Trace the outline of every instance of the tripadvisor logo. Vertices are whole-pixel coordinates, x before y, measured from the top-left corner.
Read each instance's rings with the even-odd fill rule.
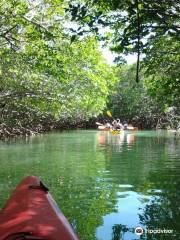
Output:
[[[136,227],[135,230],[135,234],[139,236],[143,234],[144,231],[142,227]]]
[[[135,234],[139,236],[143,234],[143,233],[150,234],[172,234],[173,232],[173,230],[171,229],[143,229],[143,228],[139,226],[135,228]]]

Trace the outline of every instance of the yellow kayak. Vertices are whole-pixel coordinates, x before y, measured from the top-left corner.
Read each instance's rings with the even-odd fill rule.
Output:
[[[121,130],[110,129],[110,132],[115,135],[116,134],[120,134],[125,131]]]

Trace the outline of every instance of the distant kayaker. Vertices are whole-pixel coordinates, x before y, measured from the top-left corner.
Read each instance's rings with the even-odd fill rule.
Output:
[[[125,122],[123,126],[124,126],[124,130],[127,130],[128,128],[128,124]]]
[[[117,129],[118,124],[117,126],[117,120],[114,119],[112,123],[112,127],[113,129]]]
[[[106,123],[105,125],[107,128],[111,128],[112,127],[110,123]]]
[[[123,130],[124,128],[123,124],[120,122],[120,119],[117,119],[117,123],[118,129]]]
[[[116,119],[118,120],[114,120],[112,123],[113,129],[118,130],[123,130],[124,127],[123,126],[120,121],[120,119]]]
[[[105,128],[109,128],[109,129],[113,127],[111,125],[106,119],[105,121],[105,125],[104,123]]]

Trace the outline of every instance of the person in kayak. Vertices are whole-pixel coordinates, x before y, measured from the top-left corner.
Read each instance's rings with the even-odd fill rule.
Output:
[[[127,130],[128,128],[128,123],[126,122],[124,122],[123,127],[124,125],[124,130]]]
[[[117,120],[114,119],[112,123],[112,128],[113,130],[117,129]]]
[[[120,119],[116,119],[118,120],[113,120],[112,125],[114,130],[123,130],[124,128],[121,122],[120,123]]]
[[[112,128],[112,125],[106,120],[105,119],[104,127],[109,129]]]
[[[120,119],[117,119],[117,123],[118,129],[123,130],[124,130],[124,126],[123,125],[120,121]]]

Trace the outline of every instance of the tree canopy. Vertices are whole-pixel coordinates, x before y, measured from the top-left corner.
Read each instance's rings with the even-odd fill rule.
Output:
[[[100,39],[108,41],[111,48],[110,49],[121,55],[116,58],[117,63],[122,63],[122,59],[121,54],[137,53],[137,64],[136,81],[139,81],[139,70],[140,54],[146,54],[152,42],[162,36],[170,36],[178,39],[180,33],[179,20],[180,8],[179,1],[165,0],[161,1],[153,0],[154,1],[146,0],[145,1],[139,0],[123,0],[119,1],[115,0],[109,1],[104,0],[100,1],[93,0],[89,1],[84,0],[82,1],[69,1],[69,7],[67,11],[69,11],[71,16],[71,20],[79,22],[80,26],[75,33],[81,35],[86,32],[92,31],[99,34],[102,28],[106,27],[108,33]]]
[[[7,123],[13,126],[30,126],[49,119],[53,121],[66,122],[70,121],[75,124],[80,121],[84,121],[101,113],[105,106],[110,86],[112,86],[115,81],[114,69],[107,65],[100,52],[99,45],[93,36],[88,36],[80,41],[73,42],[65,31],[62,20],[64,16],[63,4],[58,4],[54,0],[54,5],[48,1],[36,1],[30,2],[24,0],[20,1],[13,1],[3,2],[0,7],[1,17],[1,29],[0,40],[1,44],[0,53],[1,62],[0,67],[0,75],[1,123]]]
[[[115,51],[127,54],[127,53],[136,52],[138,47],[140,48],[142,53],[146,53],[146,47],[149,46],[147,39],[155,39],[162,35],[166,35],[178,37],[180,32],[179,21],[179,12],[180,10],[179,1],[175,0],[159,1],[155,0],[151,1],[147,0],[143,1],[139,0],[123,0],[119,1],[115,0],[109,1],[104,0],[100,1],[93,0],[89,1],[84,0],[80,1],[69,1],[69,6],[68,10],[71,14],[71,20],[77,21],[81,24],[77,32],[80,36],[82,31],[93,31],[97,32],[102,27],[108,27],[110,31],[111,42]],[[140,39],[138,44],[138,38]]]
[[[109,94],[113,92],[113,86],[118,82],[117,88],[120,94],[127,90],[128,99],[135,99],[143,87],[144,97],[154,98],[157,104],[161,102],[162,113],[167,112],[170,107],[175,107],[178,112],[179,92],[179,61],[180,57],[179,48],[179,4],[177,0],[158,1],[140,0],[109,1],[65,0],[58,1],[40,0],[31,1],[25,0],[2,0],[0,7],[0,60],[0,115],[1,127],[7,124],[10,128],[14,126],[29,126],[41,124],[52,125],[56,123],[64,124],[69,123],[73,125],[99,115],[106,107]],[[115,60],[117,66],[110,66],[105,62],[100,49],[102,43],[118,54]],[[125,63],[122,56],[137,52],[137,64],[132,67],[120,67]],[[127,73],[126,81],[131,82],[132,76],[142,82],[133,89],[130,83],[128,91],[124,86],[124,81],[123,77],[125,72]],[[124,113],[128,105],[128,110],[130,102],[124,105]],[[129,116],[135,114],[129,111]],[[4,131],[9,131],[7,125]],[[143,73],[138,73],[140,68]]]

